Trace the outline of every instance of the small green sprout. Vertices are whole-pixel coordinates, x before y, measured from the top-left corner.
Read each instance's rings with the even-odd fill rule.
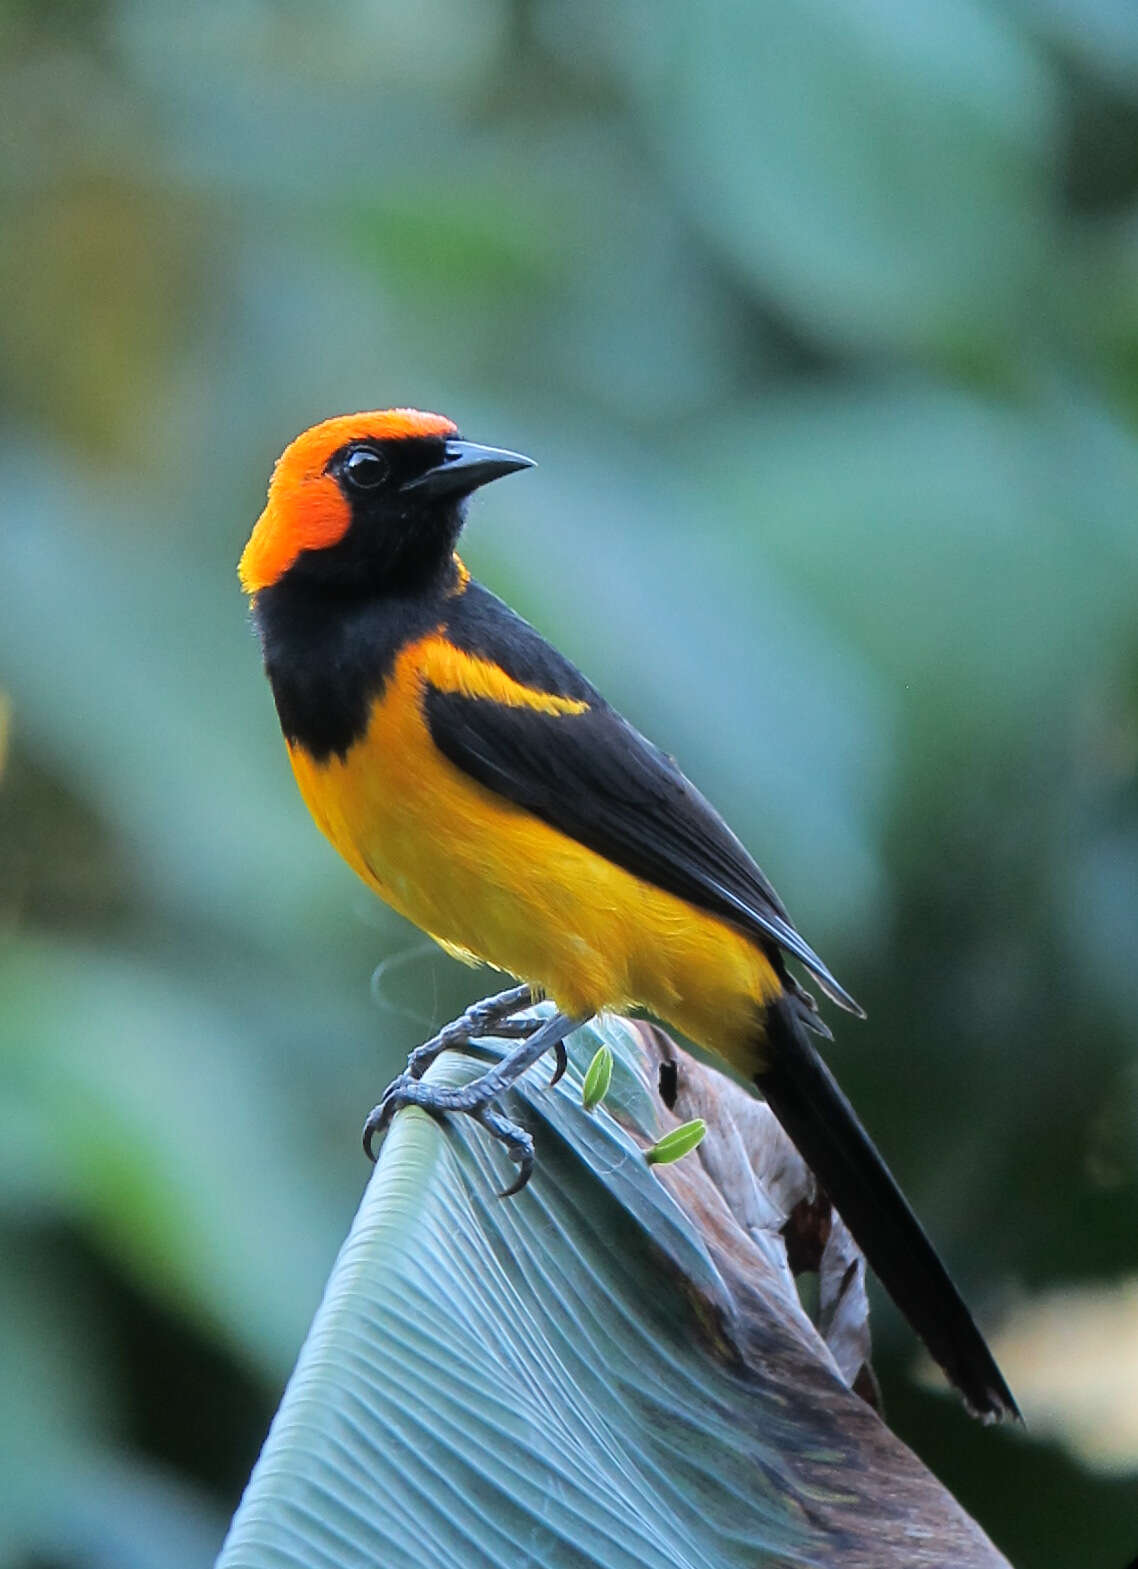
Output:
[[[649,1164],[667,1164],[677,1161],[695,1150],[705,1137],[707,1127],[703,1118],[695,1118],[678,1126],[662,1137],[644,1153]]]
[[[602,1044],[592,1059],[585,1076],[582,1091],[582,1102],[585,1109],[590,1112],[604,1099],[610,1089],[614,1060],[612,1051],[607,1044]]]

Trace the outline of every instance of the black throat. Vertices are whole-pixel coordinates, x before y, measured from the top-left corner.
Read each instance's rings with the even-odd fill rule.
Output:
[[[370,590],[356,595],[290,574],[257,594],[252,612],[284,737],[291,744],[298,744],[318,762],[345,756],[352,745],[365,735],[373,702],[382,694],[401,648],[438,625],[445,615],[446,600],[457,588],[457,569],[452,559],[434,580],[409,592]]]

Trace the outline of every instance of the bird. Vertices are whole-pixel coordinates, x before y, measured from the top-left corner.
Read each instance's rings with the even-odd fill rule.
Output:
[[[809,990],[787,967],[795,961],[831,1002],[859,1018],[865,1013],[797,930],[779,896],[742,843],[669,755],[641,735],[566,657],[469,573],[457,550],[470,499],[483,485],[534,465],[519,453],[466,441],[450,418],[407,407],[334,416],[301,433],[280,455],[239,566],[293,772],[314,821],[368,887],[452,954],[512,974],[520,986],[466,1018],[494,1019],[529,996],[546,996],[557,1007],[553,1018],[516,1028],[529,1035],[504,1062],[461,1090],[421,1082],[423,1063],[449,1041],[445,1031],[388,1090],[370,1134],[408,1103],[438,1114],[467,1112],[507,1146],[524,1184],[532,1168],[532,1139],[503,1113],[498,1098],[517,1074],[551,1046],[564,1061],[564,1037],[578,1023],[604,1011],[646,1010],[742,1072],[767,1101],[894,1301],[976,1416],[1019,1418],[1016,1402],[975,1322],[912,1209],[813,1042],[831,1035]]]

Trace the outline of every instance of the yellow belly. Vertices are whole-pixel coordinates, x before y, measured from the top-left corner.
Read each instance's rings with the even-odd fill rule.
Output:
[[[713,1050],[736,1056],[755,1035],[756,1006],[777,997],[781,985],[761,949],[730,925],[639,879],[469,779],[434,748],[422,713],[416,644],[404,651],[381,699],[374,705],[367,734],[343,759],[317,763],[298,746],[289,749],[299,788],[318,825],[358,874],[390,905],[453,952],[483,960],[545,991],[565,1011],[576,1016],[643,1006]]]

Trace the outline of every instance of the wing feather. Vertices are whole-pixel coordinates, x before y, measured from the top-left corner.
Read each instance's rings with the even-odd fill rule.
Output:
[[[666,754],[643,737],[596,692],[574,667],[492,594],[474,583],[455,602],[446,627],[446,641],[501,671],[538,701],[504,702],[431,683],[429,658],[424,706],[433,740],[443,754],[470,777],[637,876],[735,924],[799,960],[833,1001],[859,1016],[863,1011],[796,930],[775,890],[718,813]],[[561,712],[551,708],[548,698],[567,699]]]

